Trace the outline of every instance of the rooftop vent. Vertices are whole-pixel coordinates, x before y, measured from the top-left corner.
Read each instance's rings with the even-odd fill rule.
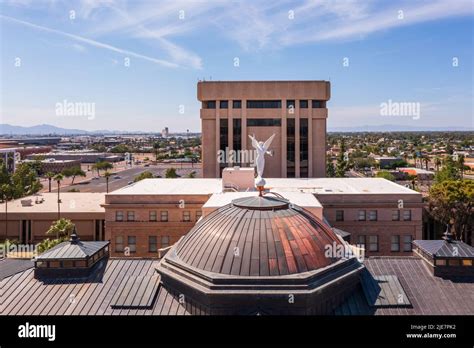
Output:
[[[99,262],[109,257],[109,241],[81,241],[75,228],[74,228],[69,241],[63,242],[38,256],[35,261],[35,278],[51,277],[58,278],[79,278],[88,276]]]
[[[22,206],[32,206],[32,199],[25,199],[20,201]]]

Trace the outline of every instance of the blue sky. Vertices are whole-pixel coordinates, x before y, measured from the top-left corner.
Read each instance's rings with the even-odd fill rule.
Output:
[[[84,0],[80,1],[2,0],[0,4],[1,53],[1,123],[28,126],[46,123],[65,128],[158,131],[167,126],[173,131],[200,131],[199,104],[196,98],[197,79],[228,80],[298,80],[302,79],[331,80],[332,96],[329,104],[328,127],[393,124],[420,127],[459,127],[474,128],[473,57],[474,6],[472,0],[419,1],[158,1]],[[420,118],[380,115],[380,104],[388,101],[420,103]],[[78,116],[58,116],[55,111],[56,104],[65,101],[95,103],[95,117]],[[234,66],[234,58],[239,58],[239,67]],[[457,59],[459,66],[453,66],[453,59]],[[342,65],[346,57],[350,65]],[[130,66],[123,64],[128,57]],[[180,106],[184,106],[184,113],[180,113]]]

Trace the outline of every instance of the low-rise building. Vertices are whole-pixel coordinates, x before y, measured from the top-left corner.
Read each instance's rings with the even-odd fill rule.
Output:
[[[105,210],[101,205],[104,201],[104,193],[82,193],[60,192],[60,199],[61,201],[58,213],[58,193],[44,193],[15,200],[8,202],[8,208],[6,211],[4,202],[0,204],[0,240],[15,240],[23,244],[35,244],[40,242],[44,239],[54,237],[46,235],[47,230],[58,217],[70,219],[76,226],[78,233],[80,233],[82,240],[104,240],[104,232],[105,228],[104,224]]]

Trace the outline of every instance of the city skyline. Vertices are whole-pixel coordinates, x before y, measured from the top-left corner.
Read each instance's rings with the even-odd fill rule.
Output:
[[[328,129],[343,127],[354,124],[376,126],[389,124],[394,126],[451,128],[455,126],[473,129],[472,40],[473,7],[470,1],[397,2],[393,4],[345,2],[280,2],[247,4],[243,2],[217,3],[212,1],[194,2],[160,2],[160,7],[151,2],[108,1],[104,2],[77,1],[67,2],[1,1],[0,21],[2,32],[2,93],[0,123],[24,126],[43,124],[88,130],[108,129],[121,131],[138,130],[160,132],[165,126],[176,131],[200,131],[199,104],[195,91],[198,80],[289,80],[310,79],[331,81],[332,95],[329,103]],[[94,116],[57,114],[57,105],[65,102],[94,104]],[[417,103],[419,115],[382,115],[382,103]]]

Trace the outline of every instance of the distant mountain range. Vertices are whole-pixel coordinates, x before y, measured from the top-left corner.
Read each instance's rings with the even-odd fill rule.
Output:
[[[45,124],[37,125],[29,127],[19,126],[15,126],[7,124],[0,124],[0,135],[26,135],[30,136],[37,135],[57,135],[61,136],[68,135],[89,135],[112,134],[143,134],[147,132],[138,131],[134,132],[129,131],[125,132],[121,131],[101,130],[89,131],[77,129],[70,129],[58,127],[51,125]]]
[[[29,127],[19,126],[15,126],[7,124],[0,124],[0,135],[6,135],[10,136],[15,135],[25,135],[30,136],[43,135],[55,135],[59,136],[72,135],[100,135],[123,134],[142,134],[157,133],[159,132],[128,131],[127,132],[121,131],[101,130],[89,131],[77,129],[68,129],[46,124],[37,125]],[[460,127],[420,127],[393,125],[386,125],[372,126],[364,125],[366,126],[350,127],[329,127],[327,132],[390,132],[413,131],[474,131],[472,128]]]

